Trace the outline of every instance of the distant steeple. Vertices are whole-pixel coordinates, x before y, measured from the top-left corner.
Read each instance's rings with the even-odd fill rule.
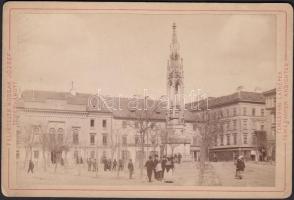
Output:
[[[71,95],[75,96],[76,94],[76,92],[74,88],[74,82],[72,80],[71,84],[71,88],[70,91]]]

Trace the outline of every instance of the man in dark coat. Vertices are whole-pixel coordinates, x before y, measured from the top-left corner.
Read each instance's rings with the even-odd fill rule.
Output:
[[[98,164],[95,158],[91,163],[92,165],[92,171],[95,172],[98,170],[98,165],[97,167]]]
[[[130,159],[128,165],[129,175],[129,179],[132,179],[132,177],[134,170],[134,166],[132,160],[133,159]]]
[[[108,165],[107,161],[108,162],[106,158],[103,159],[104,171],[108,170],[107,169],[107,163]]]
[[[29,162],[28,174],[29,172],[33,173],[34,165],[33,161],[31,159]]]
[[[178,159],[179,163],[181,163],[182,155],[180,152],[178,155]]]
[[[118,170],[121,171],[122,171],[124,167],[123,160],[121,159],[119,159],[118,166]]]
[[[162,161],[161,160],[162,172],[162,178],[164,178],[164,174],[166,166],[167,159],[165,155],[164,154]]]
[[[88,171],[91,171],[91,159],[89,158],[87,159]]]
[[[154,171],[154,163],[151,156],[149,156],[149,160],[145,163],[145,166],[147,170],[147,175],[149,182],[151,182],[152,174],[153,169]]]
[[[112,165],[112,170],[116,170],[117,162],[115,158]]]
[[[154,178],[158,180],[159,176],[157,172],[156,173],[156,169],[155,169],[158,163],[159,163],[158,156],[159,155],[155,155],[155,158],[153,162],[154,168]]]
[[[173,158],[172,158],[175,163],[179,162],[178,161],[178,155],[176,153]]]

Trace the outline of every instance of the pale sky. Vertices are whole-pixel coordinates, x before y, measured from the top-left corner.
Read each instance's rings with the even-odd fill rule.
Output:
[[[213,15],[205,14],[183,15],[103,14],[19,14],[14,18],[12,47],[15,55],[14,64],[17,70],[18,83],[22,90],[27,89],[63,91],[69,91],[73,80],[77,92],[94,93],[101,89],[102,94],[116,96],[120,95],[131,96],[135,94],[143,94],[144,89],[148,89],[149,95],[157,97],[166,93],[166,71],[172,32],[172,23],[176,22],[178,39],[180,46],[180,54],[183,59],[185,92],[187,95],[192,90],[200,89],[210,96],[220,96],[235,92],[238,86],[243,85],[247,91],[254,91],[255,86],[265,90],[275,88],[276,54],[275,38],[276,20],[273,15]]]

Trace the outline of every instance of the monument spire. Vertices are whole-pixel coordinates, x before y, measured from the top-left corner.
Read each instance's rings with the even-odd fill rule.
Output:
[[[172,36],[172,40],[170,48],[171,48],[171,56],[176,57],[174,56],[178,55],[179,51],[178,53],[179,49],[179,46],[177,38],[176,27],[176,23],[174,22],[172,26],[173,31]]]
[[[179,45],[177,37],[176,29],[176,25],[174,22],[172,25],[172,40],[170,46],[170,51],[171,49],[170,56],[168,61],[167,70],[167,94],[169,98],[169,102],[168,104],[169,110],[168,114],[169,122],[167,123],[179,124],[183,124],[184,122],[184,103],[183,96],[184,92],[183,69],[183,62],[181,56],[180,58],[179,49]]]

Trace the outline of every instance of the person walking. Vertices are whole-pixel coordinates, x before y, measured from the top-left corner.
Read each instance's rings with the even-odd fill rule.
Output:
[[[87,159],[88,171],[91,171],[91,159],[89,158]]]
[[[153,162],[155,163],[153,163],[154,167],[154,177],[157,181],[159,177],[158,178],[158,174],[156,170],[156,166],[157,166],[159,162],[158,157],[158,155],[155,155],[155,158]]]
[[[108,170],[111,171],[112,167],[112,160],[110,158],[108,161]]]
[[[162,179],[164,179],[164,175],[166,168],[166,164],[167,160],[165,155],[164,154],[162,161],[161,159],[162,173]]]
[[[93,162],[92,163],[93,168],[92,166],[93,170],[92,168],[93,172],[96,172],[97,170],[97,162],[95,158]]]
[[[178,161],[178,155],[176,153],[173,158],[172,156],[172,160],[177,163]]]
[[[178,157],[179,165],[181,163],[182,155],[180,152],[178,155]]]
[[[172,157],[168,157],[167,160],[166,165],[165,169],[166,167],[165,179],[164,179],[166,183],[173,183],[173,171],[174,165],[173,167]]]
[[[119,163],[118,168],[119,171],[122,171],[124,167],[123,164],[123,160],[121,159],[119,159]]]
[[[240,155],[236,162],[236,172],[235,176],[237,179],[241,179],[243,178],[242,173],[244,172],[245,166],[244,158],[241,154],[241,157]]]
[[[155,166],[155,170],[156,176],[158,181],[162,181],[162,160],[159,160]]]
[[[130,159],[128,165],[129,175],[129,179],[132,179],[132,177],[134,170],[134,166],[132,160],[133,159]]]
[[[104,160],[103,158],[104,171],[106,171],[107,170],[107,166],[108,162],[106,158]]]
[[[27,173],[31,172],[33,175],[34,164],[32,160],[29,160],[29,164],[28,171]]]
[[[145,165],[147,172],[148,181],[151,182],[152,176],[152,172],[154,169],[154,163],[151,156],[149,156],[149,160],[147,161],[146,161]]]
[[[115,158],[112,164],[112,170],[116,170],[117,164],[117,162]]]

